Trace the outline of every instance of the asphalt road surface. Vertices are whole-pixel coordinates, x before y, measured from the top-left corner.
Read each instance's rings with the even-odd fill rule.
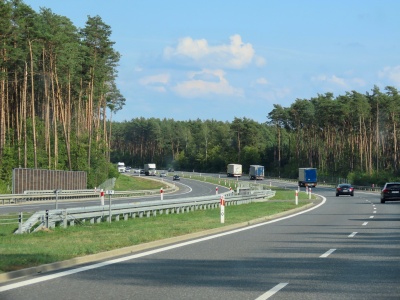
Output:
[[[216,194],[216,185],[195,180],[192,180],[188,178],[182,178],[178,181],[173,181],[171,177],[165,177],[161,178],[157,177],[156,179],[175,184],[179,187],[179,191],[172,193],[164,193],[163,200],[205,196]],[[55,209],[55,201],[37,201],[35,202],[28,202],[16,205],[8,205],[0,206],[0,214],[41,211]],[[97,200],[85,200],[85,199],[73,201],[65,200],[58,200],[58,208],[61,209],[77,207],[100,206],[100,198]],[[113,204],[118,204],[149,201],[160,200],[160,194],[157,195],[140,197],[124,198],[115,198],[111,200]],[[223,192],[228,191],[228,189],[220,186],[219,188],[219,192]],[[109,206],[109,200],[106,194],[104,204]]]
[[[354,197],[347,196],[335,197],[334,189],[316,188],[315,192],[325,197],[320,206],[301,214],[236,230],[147,251],[84,267],[34,276],[0,286],[0,300],[36,299],[189,299],[377,299],[400,299],[400,202],[379,203],[379,196],[375,194],[356,192]],[[229,219],[229,206],[225,212]]]

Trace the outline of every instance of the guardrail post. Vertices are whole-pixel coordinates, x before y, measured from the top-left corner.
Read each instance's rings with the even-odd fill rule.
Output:
[[[68,223],[67,216],[67,210],[65,209],[63,213],[63,227],[66,228],[67,228]]]
[[[112,214],[111,213],[111,194],[109,194],[109,223],[111,223]]]
[[[45,219],[46,225],[45,223],[46,228],[49,228],[49,212],[50,211],[46,210],[45,215]]]
[[[23,218],[23,214],[21,211],[19,214],[19,224],[18,231],[21,235],[22,234],[22,230]]]

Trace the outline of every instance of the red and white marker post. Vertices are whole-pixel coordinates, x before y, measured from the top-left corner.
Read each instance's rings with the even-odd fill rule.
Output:
[[[160,195],[162,201],[163,199],[163,188],[160,189]]]
[[[298,190],[296,190],[295,193],[295,204],[298,205]]]
[[[220,210],[221,224],[223,224],[225,219],[225,202],[224,197],[225,196],[221,195],[220,200]]]
[[[101,189],[100,194],[101,206],[104,206],[104,193],[103,189]]]
[[[218,187],[216,187],[216,196],[218,193]]]

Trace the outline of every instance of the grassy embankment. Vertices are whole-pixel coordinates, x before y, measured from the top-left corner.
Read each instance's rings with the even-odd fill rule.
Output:
[[[162,239],[248,221],[262,217],[272,215],[295,208],[294,192],[276,188],[276,196],[269,201],[236,206],[229,206],[225,208],[225,224],[220,224],[220,213],[219,209],[209,210],[202,210],[181,214],[160,215],[156,217],[131,219],[117,222],[94,224],[83,223],[66,229],[59,227],[54,229],[30,234],[16,235],[12,234],[17,228],[17,224],[0,225],[0,273],[21,269],[64,260],[72,258]],[[115,190],[150,189],[160,189],[160,182],[138,178],[120,176],[116,183]],[[195,179],[225,185],[225,180],[200,177]],[[308,196],[304,193],[299,193],[299,207],[309,203]],[[0,224],[6,219],[16,218],[16,216],[4,215],[0,219]],[[226,186],[234,186],[234,181],[227,181]]]

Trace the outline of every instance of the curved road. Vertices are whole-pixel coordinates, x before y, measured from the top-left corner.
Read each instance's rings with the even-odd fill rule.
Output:
[[[170,199],[175,199],[211,195],[215,194],[215,185],[210,183],[187,179],[182,177],[180,181],[172,181],[172,177],[158,178],[157,176],[156,180],[163,180],[167,182],[176,184],[179,188],[178,192],[170,193],[166,193],[162,196],[165,200]],[[42,211],[48,209],[55,209],[55,201],[38,201],[36,202],[32,202],[15,205],[10,205],[0,206],[0,214],[23,212],[27,212]],[[99,206],[100,204],[100,199],[98,200],[58,201],[58,208],[61,209],[76,207]],[[160,200],[160,195],[154,195],[152,196],[125,198],[112,198],[112,204],[117,204],[147,201],[156,200]],[[219,189],[220,192],[228,191],[228,189],[220,186]],[[106,194],[104,204],[108,206],[109,202],[107,195]]]
[[[0,286],[0,299],[8,300],[29,299],[136,299],[341,299],[400,299],[400,202],[379,203],[379,195],[357,192],[354,197],[345,196],[335,197],[333,189],[319,187],[314,191],[325,197],[321,206],[300,214],[240,229],[127,256],[80,268],[31,277],[13,283]],[[229,218],[229,206],[226,211]]]

